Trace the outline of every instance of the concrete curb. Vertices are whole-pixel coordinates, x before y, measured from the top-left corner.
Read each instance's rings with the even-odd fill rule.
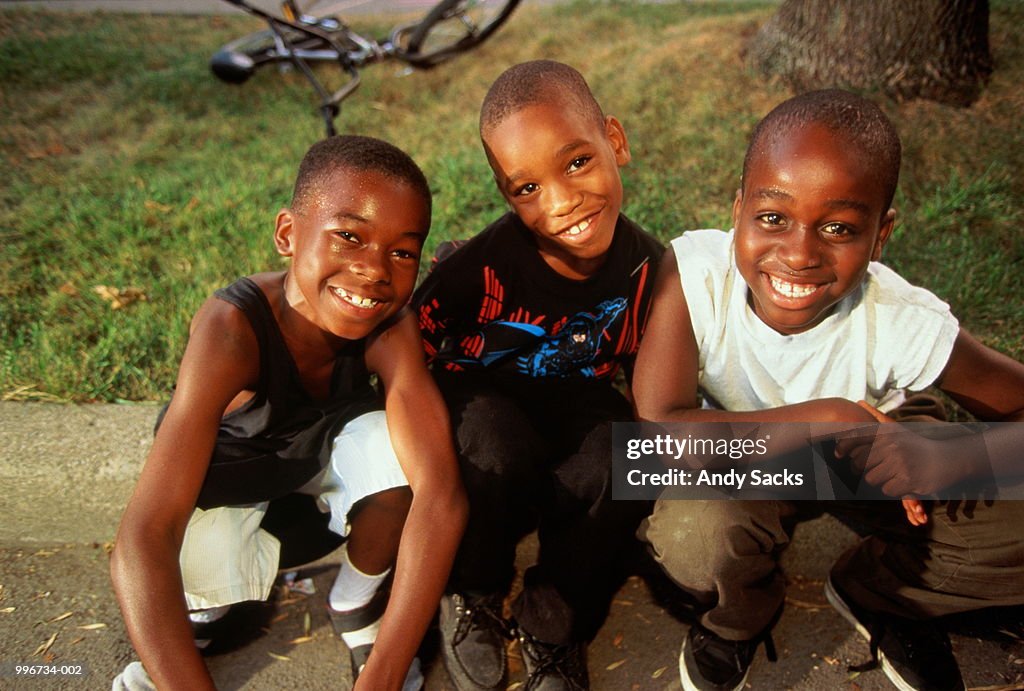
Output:
[[[40,403],[0,402],[0,483],[5,487],[4,516],[0,523],[0,542],[86,543],[111,539],[149,448],[153,427],[159,407],[154,404],[122,405],[71,405]]]

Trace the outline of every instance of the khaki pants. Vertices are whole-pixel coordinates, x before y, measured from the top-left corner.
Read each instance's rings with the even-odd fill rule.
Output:
[[[1024,604],[1024,501],[1002,501],[989,504],[969,502],[931,502],[928,525],[917,529],[909,525],[899,502],[694,501],[662,499],[638,530],[667,574],[698,603],[701,624],[725,639],[750,640],[767,627],[785,599],[785,581],[778,560],[790,541],[797,521],[826,511],[857,522],[873,534],[841,556],[832,569],[832,577],[858,604],[869,609],[921,619],[997,606]]]

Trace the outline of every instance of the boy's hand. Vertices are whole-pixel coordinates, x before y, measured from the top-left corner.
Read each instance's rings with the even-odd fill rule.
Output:
[[[926,512],[921,501],[911,496],[906,496],[902,499],[902,503],[908,522],[914,526],[921,526],[926,524],[928,520]],[[893,419],[870,404],[862,400],[857,402],[857,405],[867,411],[880,423],[884,424],[893,422]]]
[[[967,440],[938,440],[925,437],[910,431],[901,425],[888,425],[894,420],[862,401],[857,403],[884,424],[869,436],[852,435],[837,440],[835,451],[837,457],[850,459],[855,470],[859,471],[867,482],[891,496],[929,495],[954,485],[973,474],[970,458],[974,458],[974,453],[961,453],[956,444],[971,443]],[[955,462],[943,462],[943,459],[956,459]]]
[[[905,511],[908,522],[914,526],[921,526],[926,524],[928,520],[926,512],[920,500],[912,497],[903,497],[902,504]]]

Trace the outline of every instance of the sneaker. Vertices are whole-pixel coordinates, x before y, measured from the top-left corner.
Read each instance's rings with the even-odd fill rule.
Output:
[[[863,670],[879,666],[894,685],[903,691],[962,691],[965,686],[948,637],[944,631],[932,623],[887,614],[870,612],[858,605],[829,577],[825,587],[825,595],[829,602],[870,644],[873,662],[858,669]]]
[[[545,643],[521,630],[517,634],[527,675],[527,680],[524,691],[584,691],[589,689],[589,681],[586,658],[586,647],[584,643],[575,643],[560,645]]]
[[[506,639],[510,638],[508,624],[501,615],[502,595],[470,596],[457,593],[443,596],[440,604],[439,625],[442,641],[443,658],[448,674],[459,691],[479,691],[503,688],[507,672]]]
[[[363,639],[375,639],[384,612],[390,595],[390,583],[385,583],[377,591],[368,603],[356,609],[344,611],[335,610],[328,601],[326,605],[328,615],[336,634],[349,648],[351,669],[354,683],[365,666],[373,649],[373,642],[364,643],[360,645],[350,645],[345,639],[345,635],[355,633]],[[402,691],[419,691],[425,685],[419,657],[413,659],[403,684]]]
[[[681,682],[685,691],[735,691],[743,687],[759,644],[764,641],[768,658],[774,661],[776,656],[773,643],[768,632],[754,639],[735,641],[725,639],[695,623],[689,630],[681,648],[679,660]]]

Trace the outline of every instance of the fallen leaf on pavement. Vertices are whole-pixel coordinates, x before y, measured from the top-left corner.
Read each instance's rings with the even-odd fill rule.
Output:
[[[54,633],[47,641],[42,644],[34,651],[33,655],[42,655],[46,653],[50,648],[53,644],[58,634]]]
[[[786,603],[796,607],[811,610],[820,610],[827,606],[827,603],[821,603],[804,601],[789,597],[785,597]]]

